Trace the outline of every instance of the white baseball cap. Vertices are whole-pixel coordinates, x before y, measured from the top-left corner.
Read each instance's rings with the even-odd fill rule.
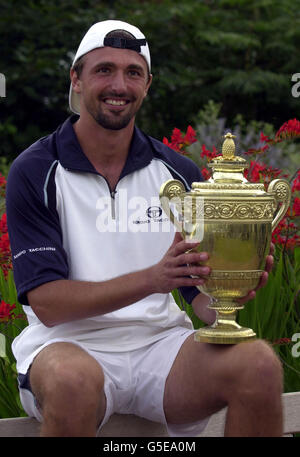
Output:
[[[77,60],[85,54],[94,49],[106,46],[109,46],[124,49],[131,49],[136,51],[145,58],[150,72],[151,70],[151,63],[149,47],[143,33],[136,27],[125,22],[117,20],[108,20],[96,23],[87,31],[80,44],[73,61],[72,68],[77,61]],[[71,83],[69,94],[69,104],[71,111],[77,114],[80,114],[80,95],[74,92]],[[134,39],[112,38],[107,38],[106,35],[113,31],[126,31],[133,35]]]

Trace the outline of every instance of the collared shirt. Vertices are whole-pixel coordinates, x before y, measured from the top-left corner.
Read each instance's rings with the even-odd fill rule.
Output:
[[[49,329],[41,323],[29,305],[27,298],[28,291],[46,282],[62,279],[69,279],[85,281],[104,281],[125,274],[146,268],[159,262],[173,241],[175,229],[162,210],[159,198],[159,190],[162,183],[173,178],[181,180],[189,191],[192,182],[202,180],[199,168],[189,159],[182,156],[135,127],[129,153],[115,189],[111,190],[105,178],[97,172],[80,147],[72,125],[79,117],[71,116],[53,133],[39,140],[22,153],[11,166],[7,186],[7,213],[15,280],[19,298],[28,317],[29,326],[13,345],[17,353],[21,343],[27,345],[30,337],[33,345],[44,344],[50,337],[74,337],[90,342],[90,347],[102,345],[102,350],[132,350],[160,338],[162,334],[177,325],[191,327],[190,321],[175,303],[171,294],[155,294],[117,311],[96,317],[59,325]],[[200,292],[195,288],[182,288],[185,298],[190,302]]]

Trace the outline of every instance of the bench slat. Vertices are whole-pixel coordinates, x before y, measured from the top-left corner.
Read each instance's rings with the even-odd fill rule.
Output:
[[[164,425],[154,422],[132,415],[126,415],[114,414],[101,430],[98,436],[101,437],[168,437],[167,430]],[[24,417],[20,418],[14,418],[0,419],[0,437],[32,437],[39,436],[40,424],[33,418]],[[284,434],[300,433],[300,392],[283,394],[284,420]],[[199,436],[212,437],[219,437],[224,436],[224,427],[227,408],[225,408],[212,416],[206,428]]]

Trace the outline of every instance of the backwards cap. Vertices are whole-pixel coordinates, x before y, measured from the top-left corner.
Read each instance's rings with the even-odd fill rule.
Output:
[[[151,69],[151,62],[149,48],[145,37],[138,28],[125,22],[116,20],[106,20],[95,24],[87,31],[80,44],[73,61],[72,68],[77,61],[77,60],[85,54],[94,49],[106,46],[134,50],[144,57],[147,63],[150,73]],[[69,104],[71,111],[77,114],[80,114],[80,95],[74,92],[71,83],[69,94]],[[113,31],[125,31],[130,33],[134,37],[133,39],[113,38],[108,38],[107,35]]]

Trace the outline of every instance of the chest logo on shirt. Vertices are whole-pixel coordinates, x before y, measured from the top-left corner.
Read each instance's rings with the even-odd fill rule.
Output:
[[[146,212],[147,216],[152,219],[153,218],[155,219],[161,217],[162,213],[162,209],[158,206],[152,206],[154,207],[149,207]]]
[[[96,221],[96,227],[99,232],[156,232],[160,231],[167,232],[174,231],[169,219],[164,213],[160,205],[159,197],[155,196],[148,199],[142,196],[136,196],[129,198],[126,189],[122,189],[115,193],[114,198],[106,197],[99,198],[96,203],[96,208],[99,212]]]

